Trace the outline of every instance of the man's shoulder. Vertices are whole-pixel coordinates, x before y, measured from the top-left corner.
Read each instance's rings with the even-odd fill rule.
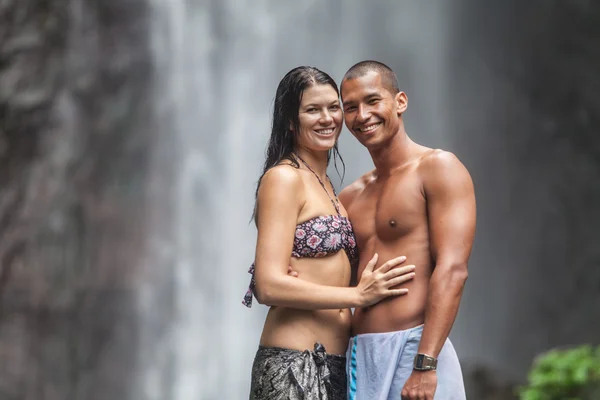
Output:
[[[419,163],[419,169],[424,172],[428,172],[445,171],[457,169],[464,169],[465,167],[455,154],[449,151],[438,149],[432,149],[428,148],[423,154]]]
[[[363,175],[352,183],[346,187],[340,192],[339,197],[340,200],[345,207],[348,207],[349,203],[359,194],[363,191],[366,186],[374,179],[375,170],[371,170]]]
[[[363,190],[367,185],[375,179],[376,170],[374,169],[364,174],[353,182],[353,183],[347,186],[343,191],[354,192],[359,192]]]
[[[449,151],[438,149],[431,149],[423,156],[419,166],[419,172],[424,186],[432,188],[438,187],[472,185],[472,180],[470,175],[464,164],[460,161],[456,155]]]

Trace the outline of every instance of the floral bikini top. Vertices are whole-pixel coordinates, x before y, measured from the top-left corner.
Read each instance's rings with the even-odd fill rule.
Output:
[[[292,251],[292,257],[300,258],[304,257],[319,258],[334,254],[343,248],[352,264],[358,259],[358,250],[356,245],[356,241],[352,226],[348,218],[341,215],[337,195],[334,188],[334,195],[335,201],[330,195],[324,183],[319,177],[308,165],[303,159],[297,156],[300,160],[315,176],[329,197],[338,215],[317,216],[296,226],[294,241]],[[242,302],[246,307],[251,307],[255,285],[254,268],[253,263],[248,272],[252,275],[249,288]]]

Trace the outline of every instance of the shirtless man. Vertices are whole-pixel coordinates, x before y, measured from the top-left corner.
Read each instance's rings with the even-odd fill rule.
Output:
[[[341,93],[347,128],[370,152],[375,168],[342,191],[339,197],[349,214],[360,250],[359,277],[373,253],[377,252],[381,261],[403,253],[416,268],[415,279],[400,286],[409,290],[408,295],[387,299],[368,308],[356,309],[352,319],[353,334],[347,354],[349,390],[349,400],[405,399],[450,400],[466,399],[459,361],[448,336],[456,316],[467,275],[467,264],[474,238],[476,214],[474,190],[469,173],[460,161],[451,153],[422,146],[408,138],[403,122],[403,114],[407,109],[407,95],[399,90],[396,77],[389,67],[377,62],[365,61],[350,68],[342,80]]]

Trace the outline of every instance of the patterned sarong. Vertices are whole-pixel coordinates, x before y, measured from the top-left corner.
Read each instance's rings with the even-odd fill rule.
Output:
[[[315,342],[314,351],[307,350],[303,351],[272,347],[259,346],[253,365],[250,400],[346,400],[346,393],[347,385],[345,367],[346,361],[344,356],[327,354],[323,345]]]

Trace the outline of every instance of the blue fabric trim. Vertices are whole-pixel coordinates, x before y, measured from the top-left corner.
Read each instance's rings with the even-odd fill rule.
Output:
[[[348,378],[349,382],[348,399],[351,400],[356,400],[357,382],[357,361],[356,357],[357,343],[357,337],[352,338],[352,344],[350,364],[350,369]]]

